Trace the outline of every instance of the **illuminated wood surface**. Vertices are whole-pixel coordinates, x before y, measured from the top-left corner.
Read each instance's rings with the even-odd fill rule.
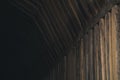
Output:
[[[57,79],[58,80],[94,80],[119,80],[119,60],[120,60],[118,56],[119,56],[119,50],[118,50],[120,46],[119,37],[119,23],[118,23],[120,20],[119,10],[119,6],[115,5],[107,14],[104,15],[94,27],[95,28],[90,29],[88,33],[84,35],[84,37],[80,39],[80,40],[77,45],[70,50],[68,55],[65,56],[63,60],[64,64],[63,64],[64,66],[63,73],[62,73],[59,71],[56,73],[60,73]],[[59,76],[62,75],[64,76],[65,77],[61,79]],[[57,64],[59,65],[61,62]],[[58,66],[59,68],[61,67],[59,66]]]

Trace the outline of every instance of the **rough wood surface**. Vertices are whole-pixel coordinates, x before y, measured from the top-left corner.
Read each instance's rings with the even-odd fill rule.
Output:
[[[119,35],[120,30],[119,26],[120,18],[120,7],[116,5],[103,17],[99,20],[99,22],[95,25],[93,29],[92,29],[82,38],[81,39],[78,44],[69,51],[70,53],[64,57],[64,72],[57,71],[57,75],[58,73],[59,75],[57,79],[58,80],[63,80],[63,79],[60,78],[60,75],[63,75],[64,76],[64,80],[114,80],[119,80],[120,79],[119,75],[120,71],[119,63],[120,61],[119,56],[120,48]],[[61,70],[61,66],[57,66],[59,70]],[[58,63],[58,65],[62,64],[63,63]]]

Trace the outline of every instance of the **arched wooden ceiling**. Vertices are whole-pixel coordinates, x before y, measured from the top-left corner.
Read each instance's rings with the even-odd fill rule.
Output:
[[[44,59],[48,59],[48,64],[52,64],[53,63],[61,56],[65,55],[65,54],[74,44],[84,33],[86,33],[87,30],[92,27],[92,25],[96,24],[98,19],[103,16],[103,14],[109,10],[117,1],[118,0],[12,0],[11,3],[23,11],[31,17],[35,22],[39,30],[44,38],[48,53],[40,53],[43,57],[42,61],[44,61]]]

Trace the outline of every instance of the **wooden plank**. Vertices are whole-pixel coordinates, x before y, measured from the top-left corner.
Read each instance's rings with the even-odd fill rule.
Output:
[[[99,25],[100,28],[101,26],[100,31],[100,44],[101,48],[100,46],[101,52],[101,57],[102,71],[102,80],[105,80],[105,48],[104,43],[105,45],[104,37],[105,33],[104,32],[104,19],[101,19]]]
[[[87,33],[84,37],[84,50],[85,62],[85,66],[84,64],[85,70],[85,80],[88,80],[88,65],[89,67],[88,62],[88,53],[89,55],[88,50],[88,35]]]
[[[109,71],[108,73],[109,67],[108,69],[109,65],[109,62],[108,64],[109,58],[109,43],[108,45],[109,39],[109,33],[108,35],[109,29],[109,17],[107,13],[105,16],[105,49],[106,47],[105,51],[106,57],[105,56],[106,61],[106,65],[105,63],[106,69],[106,80],[109,80]]]
[[[64,58],[64,80],[67,80],[67,59],[65,55]]]
[[[117,72],[118,76],[118,80],[120,79],[120,75],[119,77],[120,71],[120,14],[119,16],[120,12],[120,5],[118,5],[118,13],[116,14],[117,20],[117,70],[118,68]]]
[[[98,63],[98,54],[97,49],[98,49],[97,45],[98,47],[97,42],[97,29],[98,25],[96,25],[94,29],[94,44],[93,42],[94,46],[94,76],[95,80],[99,80],[99,74],[98,69],[99,67],[97,63]]]
[[[81,41],[79,41],[76,47],[76,80],[80,80],[81,75],[80,74],[80,56],[81,58],[80,53],[80,49]]]
[[[90,80],[93,80],[93,75],[94,77],[93,72],[93,65],[94,67],[93,62],[93,30],[90,30],[89,37],[89,46],[90,52],[89,50],[90,54],[89,52],[90,62],[90,70],[89,74],[90,76]]]
[[[110,80],[113,80],[113,76],[112,67],[112,56],[111,53],[112,55],[111,48],[112,50],[111,39],[112,39],[111,36],[112,32],[111,34],[111,24],[112,22],[111,17],[111,13],[109,14],[110,20],[109,25],[110,23],[109,30],[109,58],[110,70]]]
[[[113,14],[111,14],[112,20],[112,27],[111,25],[112,29],[112,33],[111,31],[112,35],[111,34],[112,38],[112,45],[111,43],[112,47],[112,61],[113,67],[112,65],[113,73],[113,80],[117,80],[117,76],[118,78],[117,73],[117,41],[116,43],[117,39],[116,41],[117,37],[116,35],[117,35],[116,29],[117,25],[117,23],[116,19],[117,21],[116,16],[117,10],[117,6],[114,6],[112,9],[111,13]]]
[[[84,68],[84,61],[85,63],[84,58],[85,60],[84,54],[84,50],[83,46],[84,48],[83,42],[84,44],[83,39],[81,39],[80,52],[80,76],[81,76],[80,78],[81,80],[85,80],[85,76],[84,71],[85,73]]]

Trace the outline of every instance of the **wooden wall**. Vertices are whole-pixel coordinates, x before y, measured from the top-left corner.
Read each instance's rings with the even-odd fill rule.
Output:
[[[120,20],[120,10],[119,6],[115,5],[107,14],[104,15],[94,27],[95,28],[90,29],[87,34],[85,34],[75,46],[70,50],[68,55],[64,56],[64,58],[60,60],[60,62],[51,70],[50,70],[48,75],[45,80],[118,80],[120,79],[119,75],[120,73],[120,69],[119,65],[120,61],[119,57],[120,55],[120,34],[119,35],[120,30],[119,26]]]

